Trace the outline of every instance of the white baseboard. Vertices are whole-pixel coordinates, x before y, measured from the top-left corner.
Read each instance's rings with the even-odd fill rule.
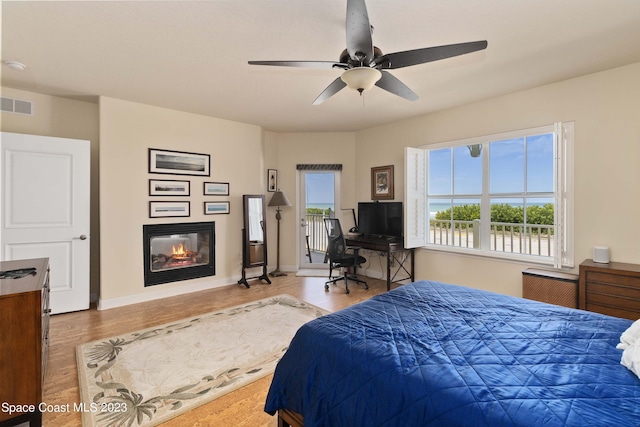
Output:
[[[235,279],[229,278],[223,278],[190,284],[185,284],[175,287],[160,289],[153,289],[157,287],[145,288],[145,292],[137,294],[126,296],[107,299],[103,298],[99,298],[97,306],[98,310],[103,310],[134,304],[175,296],[206,290],[229,285],[237,282],[241,277]]]
[[[329,273],[328,269],[300,269],[294,274],[298,277],[319,277],[328,278]]]

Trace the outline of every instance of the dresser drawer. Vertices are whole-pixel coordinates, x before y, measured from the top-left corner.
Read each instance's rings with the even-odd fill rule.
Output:
[[[630,288],[635,288],[636,290],[640,290],[640,277],[629,276],[621,274],[604,273],[602,272],[590,271],[586,273],[586,277],[587,283],[594,283],[613,284],[617,286],[626,286]]]

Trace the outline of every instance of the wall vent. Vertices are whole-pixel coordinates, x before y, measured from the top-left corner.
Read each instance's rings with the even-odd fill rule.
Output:
[[[33,102],[29,101],[22,100],[5,97],[0,97],[0,111],[12,113],[33,116]]]

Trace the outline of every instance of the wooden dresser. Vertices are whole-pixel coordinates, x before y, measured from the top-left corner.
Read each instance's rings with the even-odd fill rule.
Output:
[[[0,403],[7,405],[23,405],[28,411],[10,414],[6,411],[0,411],[0,426],[13,425],[29,421],[31,426],[42,426],[42,415],[38,410],[38,405],[43,401],[43,388],[48,348],[49,310],[49,258],[36,259],[0,262],[0,271],[35,268],[36,274],[14,279],[10,278],[0,279]],[[33,412],[28,405],[33,405]]]
[[[597,312],[613,316],[635,320],[640,318],[640,265],[615,262],[611,262],[607,264],[597,263],[590,259],[579,265],[579,309]]]

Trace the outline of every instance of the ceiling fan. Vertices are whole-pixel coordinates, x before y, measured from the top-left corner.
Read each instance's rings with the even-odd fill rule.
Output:
[[[485,49],[487,45],[487,40],[424,48],[385,54],[377,47],[372,44],[372,29],[364,0],[347,0],[346,27],[346,43],[347,47],[340,56],[339,62],[327,61],[247,61],[251,65],[259,65],[335,69],[340,69],[344,70],[341,76],[334,80],[314,101],[313,105],[320,104],[347,86],[356,90],[361,93],[371,88],[375,85],[402,98],[413,101],[419,98],[412,90],[386,70],[406,67],[448,58]]]

